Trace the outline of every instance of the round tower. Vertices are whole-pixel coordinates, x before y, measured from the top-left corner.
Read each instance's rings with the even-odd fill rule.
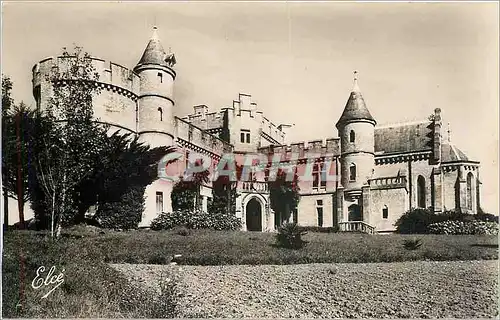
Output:
[[[158,146],[172,145],[174,138],[174,123],[173,108],[174,104],[173,95],[173,85],[176,77],[176,73],[173,68],[176,61],[174,55],[165,53],[157,33],[157,28],[154,27],[152,36],[140,60],[134,69],[140,78],[140,88],[138,100],[137,115],[137,131],[141,139],[153,147]]]
[[[354,85],[341,117],[336,125],[341,142],[341,183],[347,194],[355,198],[360,195],[362,186],[367,184],[372,175],[374,164],[374,129],[376,122],[368,110],[359,89],[357,81],[357,72],[354,72]]]

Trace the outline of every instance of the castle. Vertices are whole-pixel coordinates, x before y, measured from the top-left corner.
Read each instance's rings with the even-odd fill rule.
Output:
[[[151,146],[176,146],[185,157],[194,152],[208,156],[216,162],[226,153],[245,155],[250,153],[281,154],[283,161],[295,164],[298,171],[305,170],[310,155],[314,154],[317,160],[312,167],[312,179],[299,180],[300,203],[289,219],[303,226],[336,227],[346,231],[389,232],[395,230],[394,223],[408,209],[418,207],[431,208],[436,212],[448,210],[477,213],[480,203],[479,162],[472,161],[452,143],[444,128],[440,109],[435,109],[432,116],[421,121],[380,127],[369,111],[358,86],[356,77],[342,115],[336,123],[339,138],[330,138],[298,143],[286,144],[286,135],[291,125],[273,123],[259,110],[249,94],[239,94],[231,105],[211,113],[206,105],[194,106],[194,113],[182,118],[174,116],[175,55],[166,53],[154,29],[153,35],[137,65],[131,69],[93,57],[92,62],[99,75],[98,85],[103,89],[94,99],[95,116],[101,121],[109,124],[113,130],[121,130],[134,133]],[[283,220],[270,209],[268,186],[263,176],[256,174],[256,182],[239,181],[237,187],[236,215],[241,218],[244,230],[273,231]],[[140,226],[147,227],[159,213],[171,211],[170,195],[173,183],[159,179],[146,188],[146,206]],[[64,63],[64,57],[43,59],[33,67],[33,92],[38,108],[44,109],[50,96],[51,88],[46,76],[54,65]],[[201,189],[202,206],[205,211],[212,196],[212,190],[209,183]],[[326,173],[341,176],[336,181],[324,179]],[[290,158],[292,154],[300,155],[295,159]]]

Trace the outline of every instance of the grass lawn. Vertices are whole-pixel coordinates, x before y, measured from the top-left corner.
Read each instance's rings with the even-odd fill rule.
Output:
[[[179,235],[176,231],[142,231],[93,233],[76,228],[65,237],[55,242],[47,238],[45,234],[27,231],[9,231],[4,234],[3,263],[3,317],[151,317],[165,317],[172,313],[167,287],[163,297],[158,298],[134,288],[115,270],[109,267],[107,263],[140,263],[159,264],[168,263],[174,254],[181,254],[178,264],[199,265],[243,264],[291,264],[321,262],[383,262],[425,260],[477,260],[498,258],[498,244],[496,236],[472,236],[426,235],[416,236],[422,239],[422,246],[416,250],[405,250],[402,241],[415,236],[310,233],[304,237],[308,243],[302,250],[285,249],[274,246],[274,233],[212,231],[204,230],[194,231],[188,236]],[[48,290],[36,290],[31,287],[37,268],[44,265],[47,269],[54,265],[57,273],[64,267],[65,283],[45,299],[40,299]]]
[[[173,254],[182,254],[181,258],[177,260],[179,264],[194,265],[251,264],[341,263],[346,262],[386,262],[424,260],[477,260],[498,258],[498,242],[496,236],[419,235],[415,236],[401,235],[371,235],[347,233],[308,233],[304,238],[308,243],[303,249],[295,250],[280,248],[275,245],[275,237],[274,233],[212,231],[206,230],[193,231],[189,236],[180,235],[173,231],[149,231],[144,230],[125,233],[112,233],[83,239],[84,242],[98,250],[105,262],[120,263],[144,263],[157,264],[168,263]],[[422,239],[422,246],[417,250],[406,250],[403,246],[404,239],[412,239],[417,238]]]

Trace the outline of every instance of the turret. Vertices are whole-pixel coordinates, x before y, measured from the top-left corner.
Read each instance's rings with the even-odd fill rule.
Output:
[[[173,95],[173,86],[176,76],[176,72],[172,69],[176,62],[175,57],[172,53],[167,54],[164,50],[157,33],[157,28],[154,27],[152,36],[140,60],[134,69],[140,78],[140,92],[138,100],[138,123],[137,130],[142,140],[147,141],[151,146],[168,145],[172,145],[174,137],[174,123],[173,108],[174,104]]]
[[[339,135],[341,143],[341,184],[349,194],[355,197],[360,195],[362,186],[367,184],[372,175],[374,164],[374,129],[376,122],[368,110],[360,91],[357,81],[357,72],[354,72],[354,85],[342,114],[336,125]]]

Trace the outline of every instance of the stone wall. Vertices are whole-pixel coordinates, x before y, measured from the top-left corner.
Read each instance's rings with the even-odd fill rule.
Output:
[[[318,226],[318,212],[317,208],[322,207],[323,209],[323,227],[332,227],[334,224],[333,215],[334,217],[334,212],[333,193],[322,193],[324,194],[307,195],[301,196],[300,203],[299,201],[297,216],[298,214],[298,224],[302,226]],[[321,200],[323,204],[320,207],[316,201]]]
[[[100,94],[94,97],[94,109],[95,117],[104,122],[120,127],[129,131],[136,132],[136,103],[139,92],[140,78],[133,71],[118,64],[97,58],[92,58],[91,62],[99,76],[97,82],[93,83],[100,88]],[[48,80],[53,67],[57,66],[61,72],[67,69],[68,61],[74,58],[58,57],[50,57],[39,62],[33,68],[33,86],[37,107],[42,110],[46,109],[50,98],[53,94],[52,90],[52,86]]]
[[[394,224],[400,216],[408,210],[408,198],[407,191],[403,188],[397,188],[393,189],[370,189],[371,197],[371,211],[369,219],[370,224],[375,227],[378,232],[383,231],[394,231],[395,227]],[[383,209],[388,208],[388,218],[383,218]]]

